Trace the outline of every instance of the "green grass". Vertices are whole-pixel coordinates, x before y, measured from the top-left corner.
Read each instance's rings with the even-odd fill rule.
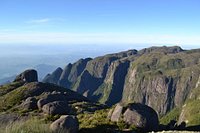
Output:
[[[27,88],[23,86],[21,87],[20,87],[12,91],[11,92],[4,95],[0,97],[0,111],[5,111],[11,108],[15,105],[20,104],[24,97],[25,97],[24,92]]]
[[[160,123],[161,124],[167,125],[171,120],[174,120],[178,121],[179,116],[181,112],[181,109],[179,108],[175,108],[172,110],[164,116],[162,118],[161,116]]]
[[[12,83],[5,85],[1,86],[0,89],[0,96],[2,96],[9,92],[10,92],[19,87],[23,85],[25,83],[21,82],[12,82]]]
[[[83,114],[79,114],[78,117],[80,124],[80,128],[94,128],[100,125],[111,125],[111,126],[115,124],[111,122],[107,119],[108,110],[107,109],[105,110],[99,110],[97,111],[93,114],[86,114],[88,113]]]
[[[191,126],[200,125],[200,100],[192,100],[187,102],[186,101],[186,106],[182,109],[184,109],[184,120],[187,121],[187,126]]]
[[[32,118],[26,121],[20,121],[8,124],[9,125],[2,125],[1,123],[0,129],[0,133],[52,133],[49,128],[49,125],[51,124],[47,123],[47,124],[43,122],[43,121],[36,118]]]
[[[80,114],[77,116],[79,121],[80,131],[82,133],[82,132],[93,133],[93,132],[98,133],[106,132],[121,131],[119,132],[126,130],[137,131],[138,129],[133,125],[129,125],[123,122],[124,121],[116,122],[112,122],[107,118],[108,114],[108,113],[110,109],[102,109],[97,111],[93,114]]]

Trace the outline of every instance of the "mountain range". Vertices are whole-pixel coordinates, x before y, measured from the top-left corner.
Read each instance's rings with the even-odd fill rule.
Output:
[[[138,51],[134,49],[118,53],[110,54],[93,58],[81,59],[72,64],[70,63],[63,68],[58,68],[52,73],[47,75],[43,80],[43,82],[56,84],[60,86],[68,88],[81,94],[93,101],[99,102],[111,106],[119,102],[127,103],[138,102],[150,106],[160,115],[158,116],[164,120],[162,121],[167,121],[172,118],[181,121],[185,120],[189,124],[193,124],[197,122],[196,118],[199,118],[200,114],[191,112],[198,110],[196,106],[191,106],[191,104],[198,103],[199,99],[197,98],[200,96],[198,92],[200,88],[200,49],[184,50],[180,47],[176,46],[170,47],[162,46],[164,47],[152,47],[143,49]]]
[[[43,132],[45,133],[62,131],[67,132],[109,132],[117,132],[132,131],[141,132],[171,130],[179,130],[200,131],[200,49],[185,50],[178,46],[170,47],[152,47],[143,49],[138,51],[134,49],[117,53],[109,54],[93,58],[80,59],[76,62],[67,64],[64,68],[58,68],[50,74],[46,75],[42,82],[40,83],[37,70],[31,69],[26,70],[14,78],[13,82],[4,85],[0,85],[0,124],[1,122],[0,132],[21,132],[22,130],[28,132],[33,131],[37,133]]]

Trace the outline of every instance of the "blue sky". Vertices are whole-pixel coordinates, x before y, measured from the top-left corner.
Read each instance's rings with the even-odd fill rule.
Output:
[[[0,0],[0,43],[36,43],[41,44],[45,43],[75,44],[107,44],[111,43],[118,44],[126,43],[128,44],[145,43],[154,44],[193,45],[198,46],[200,39],[200,0]]]

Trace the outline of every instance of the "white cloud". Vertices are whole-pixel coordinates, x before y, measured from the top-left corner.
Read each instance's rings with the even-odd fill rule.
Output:
[[[174,44],[172,45],[189,44],[196,45],[196,46],[200,44],[200,36],[183,36],[163,35],[135,35],[131,34],[103,33],[98,33],[100,34],[94,33],[95,34],[89,33],[83,34],[63,33],[18,33],[14,34],[6,33],[0,33],[0,43],[45,43],[49,44],[54,43],[77,44],[127,44],[141,43],[156,44]]]
[[[46,23],[50,22],[52,20],[49,18],[44,18],[40,19],[35,19],[27,21],[27,23],[35,24],[39,24]]]

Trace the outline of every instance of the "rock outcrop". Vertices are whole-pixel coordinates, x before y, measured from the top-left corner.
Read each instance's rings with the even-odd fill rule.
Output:
[[[66,101],[66,99],[64,95],[62,94],[50,94],[52,93],[48,94],[42,98],[38,100],[37,104],[39,109],[43,109],[41,108],[46,104],[56,101]]]
[[[37,99],[33,97],[28,97],[21,105],[22,109],[29,110],[33,110],[38,109],[37,103]]]
[[[31,82],[29,83],[24,80],[23,81],[19,80],[14,81],[16,82],[2,86],[0,86],[0,112],[3,112],[9,110],[16,110],[24,112],[29,112],[34,110],[38,110],[43,113],[45,114],[52,115],[56,115],[77,114],[83,112],[81,111],[93,112],[96,110],[104,108],[106,106],[89,101],[87,98],[73,91],[66,88],[60,87],[56,85],[47,83],[35,82]],[[36,81],[34,80],[30,80],[27,76],[30,71],[26,71],[16,78],[17,79],[24,79],[21,77],[26,77],[26,80],[31,81]],[[79,106],[79,110],[78,110],[74,107]],[[33,76],[35,76],[34,73]]]
[[[127,123],[131,125],[134,125],[139,128],[143,129],[147,131],[153,131],[158,130],[159,121],[158,120],[158,116],[156,112],[152,108],[145,105],[144,105],[137,103],[133,103],[135,104],[130,104],[128,105],[128,109],[124,112],[123,116],[123,120]]]
[[[63,101],[53,101],[55,102],[50,102],[46,104],[43,106],[42,105],[42,110],[45,114],[52,115],[63,115],[70,114],[71,109],[68,105],[67,102]]]
[[[37,72],[36,70],[30,69],[31,70],[27,70],[20,74],[15,78],[14,82],[21,81],[28,83],[33,82],[37,82],[38,81],[38,77]]]

